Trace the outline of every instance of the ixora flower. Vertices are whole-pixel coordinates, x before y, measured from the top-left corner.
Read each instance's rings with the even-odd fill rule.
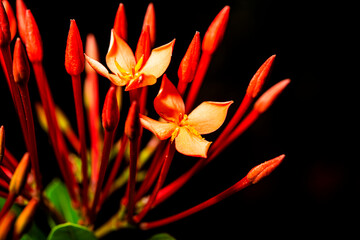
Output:
[[[215,102],[207,101],[202,103],[189,114],[190,115],[185,114],[185,105],[182,98],[175,87],[164,74],[159,92],[154,101],[154,106],[156,111],[165,121],[165,122],[154,120],[144,115],[140,115],[140,121],[143,127],[154,133],[160,140],[171,138],[171,142],[175,141],[175,147],[177,151],[185,155],[206,158],[208,149],[211,143],[202,138],[201,134],[207,134],[216,131],[223,123],[226,117],[228,108],[234,101],[222,102]]]
[[[85,54],[86,59],[96,72],[107,78],[113,83],[118,86],[126,86],[125,90],[127,91],[146,86],[155,84],[157,79],[165,72],[170,63],[175,39],[169,43],[152,50],[150,55],[146,62],[144,59],[144,55],[137,61],[131,49],[128,45],[122,38],[118,36],[113,29],[111,32],[111,38],[108,52],[106,56],[106,63],[112,74],[100,63]]]

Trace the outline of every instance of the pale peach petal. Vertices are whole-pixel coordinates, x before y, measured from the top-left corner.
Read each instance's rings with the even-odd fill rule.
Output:
[[[168,67],[170,63],[174,44],[175,43],[175,39],[169,43],[154,49],[152,51],[149,58],[142,69],[141,68],[140,73],[142,73],[146,75],[152,75],[158,78],[165,72]]]
[[[186,127],[180,127],[178,135],[175,139],[175,147],[177,151],[185,155],[196,157],[201,157],[206,158],[207,156],[207,152],[210,146],[211,142],[209,142],[199,136],[196,135],[191,133]]]
[[[223,102],[212,102],[208,101],[202,103],[196,108],[188,115],[188,119],[186,123],[188,124],[197,130],[199,134],[205,134],[213,132],[221,126],[225,120],[229,106],[233,103],[233,101]]]
[[[85,54],[85,58],[89,64],[96,72],[102,76],[107,78],[116,85],[118,86],[122,86],[126,85],[127,82],[119,78],[117,75],[109,73],[107,69],[99,62],[94,59],[91,58]]]
[[[174,122],[179,124],[183,117],[185,112],[185,106],[183,101],[175,86],[171,82],[166,75],[163,75],[162,82],[158,95],[154,98],[154,107],[156,111],[160,116],[168,121]]]
[[[115,63],[115,60],[126,72],[131,72],[134,67],[135,67],[136,63],[136,61],[133,53],[131,49],[125,41],[119,37],[112,29],[111,34],[111,38],[108,52],[106,56],[106,63],[109,69],[114,73],[121,74]]]
[[[140,121],[143,127],[147,129],[153,133],[158,138],[161,140],[164,140],[170,137],[175,130],[177,126],[173,123],[165,122],[160,122],[156,120],[154,120],[144,115],[140,114]]]
[[[134,89],[146,86],[155,84],[157,80],[154,76],[151,75],[151,76],[142,75],[136,79],[132,80],[128,83],[126,89],[125,87],[125,91],[129,91]]]

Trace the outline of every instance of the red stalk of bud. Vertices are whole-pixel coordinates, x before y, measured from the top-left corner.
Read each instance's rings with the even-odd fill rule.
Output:
[[[125,8],[123,4],[121,3],[120,3],[116,14],[114,22],[114,26],[113,28],[117,35],[123,39],[125,41],[127,41],[127,21],[125,12]]]
[[[79,31],[76,24],[75,20],[71,20],[70,27],[68,35],[66,48],[65,55],[65,66],[66,70],[72,79],[73,91],[75,106],[79,139],[80,139],[80,154],[82,165],[82,173],[83,181],[82,179],[83,188],[82,197],[83,207],[88,211],[88,184],[87,161],[87,155],[86,138],[83,105],[82,91],[80,74],[84,69],[84,61],[83,47]]]
[[[2,218],[8,213],[15,201],[17,196],[13,193],[10,192],[7,197],[5,202],[1,210],[0,211],[0,224],[3,220]]]
[[[1,126],[0,129],[0,163],[1,165],[4,157],[5,151],[5,133],[4,126]]]
[[[17,30],[17,24],[14,12],[8,0],[2,0],[2,2],[8,17],[10,27],[11,39],[12,40],[13,40],[16,34]]]
[[[146,11],[143,23],[143,30],[149,26],[149,32],[151,43],[151,47],[153,47],[155,43],[156,35],[156,24],[155,11],[153,3],[150,3],[148,6],[147,11]]]
[[[23,42],[26,43],[26,13],[27,7],[24,2],[23,0],[16,0],[16,15],[17,19],[18,27],[19,34]]]
[[[257,166],[250,170],[248,174],[242,179],[238,182],[229,188],[204,202],[199,204],[194,207],[169,217],[159,220],[151,222],[139,224],[141,229],[146,230],[153,228],[158,227],[174,222],[191,215],[211,206],[225,199],[243,189],[251,185],[256,183],[263,178],[268,175],[281,163],[285,156],[286,155],[282,155],[271,160],[265,162]]]
[[[30,226],[31,224],[37,208],[39,204],[39,200],[35,198],[32,198],[27,205],[20,214],[16,220],[14,226],[13,239],[20,239],[20,238]]]
[[[13,68],[14,78],[19,88],[23,107],[26,120],[27,130],[28,130],[27,137],[29,141],[28,145],[29,145],[28,151],[31,157],[32,166],[34,173],[37,187],[39,194],[42,189],[41,176],[39,165],[36,140],[32,111],[29,91],[28,90],[28,83],[30,75],[30,69],[28,61],[26,55],[25,50],[22,45],[20,38],[18,38],[15,45],[14,50],[14,55]]]
[[[156,197],[160,189],[163,185],[165,181],[168,172],[174,155],[175,150],[175,146],[169,142],[168,143],[165,151],[166,153],[165,155],[164,153],[164,158],[160,174],[158,180],[152,193],[150,196],[148,201],[145,206],[142,210],[138,215],[134,217],[134,222],[138,223],[142,220],[151,208],[156,199]]]
[[[125,124],[125,133],[130,141],[130,157],[129,176],[127,190],[128,195],[127,199],[128,199],[127,203],[128,215],[127,214],[128,221],[132,222],[133,212],[134,214],[135,198],[135,190],[136,178],[138,154],[139,134],[140,129],[139,114],[139,110],[138,105],[136,101],[132,101],[132,102]]]
[[[10,233],[13,228],[13,226],[16,216],[13,212],[9,211],[2,219],[0,218],[1,219],[0,224],[0,240],[4,240],[9,239],[8,237]]]
[[[119,109],[117,103],[116,90],[116,86],[111,86],[109,89],[105,99],[102,115],[102,121],[105,131],[103,149],[102,156],[100,164],[100,168],[98,181],[96,187],[91,213],[92,213],[92,218],[94,218],[98,207],[99,207],[98,202],[100,198],[100,192],[102,188],[103,182],[105,177],[106,169],[108,163],[110,152],[112,145],[114,134],[119,121]]]
[[[17,167],[18,163],[17,159],[10,153],[6,148],[5,146],[4,152],[3,165],[7,168],[11,170],[12,172],[15,171],[16,167]]]
[[[181,62],[178,71],[178,76],[179,80],[177,88],[178,88],[179,93],[183,96],[185,92],[188,83],[190,83],[193,79],[195,75],[199,60],[200,54],[200,33],[196,32],[186,52],[186,53]]]

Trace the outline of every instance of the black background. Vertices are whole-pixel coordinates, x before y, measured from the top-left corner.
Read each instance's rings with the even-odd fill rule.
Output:
[[[234,100],[228,116],[234,113],[245,92],[248,82],[259,66],[272,54],[277,54],[272,73],[265,85],[265,89],[288,77],[293,81],[270,109],[217,159],[195,176],[182,190],[149,214],[145,220],[156,220],[184,210],[213,196],[240,180],[253,166],[284,153],[287,157],[282,164],[270,177],[210,208],[172,224],[143,233],[135,230],[120,231],[109,235],[109,239],[145,239],[158,232],[167,232],[178,239],[236,239],[265,236],[319,236],[352,233],[357,220],[360,182],[357,177],[358,155],[350,154],[358,139],[355,131],[354,116],[357,110],[355,95],[356,84],[359,79],[356,70],[358,60],[356,50],[359,41],[355,39],[359,22],[349,2],[264,0],[212,1],[159,1],[153,1],[156,13],[157,38],[155,46],[159,46],[176,38],[172,61],[166,73],[173,82],[177,81],[177,68],[195,32],[199,31],[202,37],[216,14],[226,5],[231,6],[229,22],[223,42],[213,58],[197,103],[207,100],[225,101]],[[75,19],[84,41],[87,33],[94,33],[98,42],[103,64],[108,45],[110,33],[119,1],[70,1],[52,2],[25,1],[38,22],[44,45],[44,63],[55,101],[71,119],[72,125],[76,131],[76,123],[70,79],[64,68],[64,54],[70,19]],[[6,128],[6,145],[19,159],[25,151],[18,122],[5,81],[0,81],[1,101],[0,122]],[[143,18],[148,1],[124,1],[128,23],[128,41],[133,50],[140,34]],[[44,182],[48,182],[59,173],[45,133],[36,125]],[[176,156],[169,178],[173,178],[193,164],[194,159]],[[30,81],[32,102],[40,101],[33,76]],[[107,217],[118,208],[118,201],[113,201],[102,214]],[[101,98],[105,95],[108,84],[107,80],[100,78]],[[152,98],[158,91],[159,83],[150,88]],[[149,109],[153,117],[152,107],[149,103]],[[211,140],[215,135],[211,135],[206,139]]]

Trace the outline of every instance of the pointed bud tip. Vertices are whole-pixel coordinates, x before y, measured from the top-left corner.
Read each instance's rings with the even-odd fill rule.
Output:
[[[14,226],[14,235],[19,236],[21,236],[28,228],[32,222],[35,213],[38,205],[39,205],[39,200],[35,199],[37,198],[32,198],[20,214],[18,218],[16,220]]]
[[[15,82],[19,84],[27,84],[29,80],[30,76],[30,68],[25,49],[24,48],[20,38],[17,38],[14,49],[13,64],[13,73]]]
[[[149,3],[149,4],[146,11],[143,23],[143,28],[145,28],[147,24],[149,27],[149,31],[151,43],[152,48],[153,47],[155,43],[156,35],[156,26],[155,9],[153,3]]]
[[[265,93],[261,95],[254,105],[254,109],[261,113],[265,112],[272,104],[275,100],[290,82],[290,79],[286,79],[279,82],[266,91]]]
[[[17,195],[21,192],[26,182],[29,170],[30,164],[30,160],[29,153],[25,153],[23,157],[19,163],[11,179],[9,186],[9,192],[14,194]]]
[[[115,86],[111,86],[108,91],[105,99],[102,114],[102,122],[103,126],[106,131],[113,131],[116,127],[119,121],[119,111],[116,94],[116,88]]]
[[[124,4],[120,3],[115,17],[113,29],[117,34],[119,36],[125,41],[127,41],[127,22],[125,10]]]
[[[212,54],[218,47],[223,38],[225,32],[229,17],[230,8],[229,6],[225,6],[218,14],[214,19],[206,32],[204,37],[202,46],[202,50]]]
[[[270,71],[276,56],[275,54],[274,54],[265,61],[257,71],[251,79],[247,89],[247,94],[253,98],[255,98],[261,90],[264,83]]]
[[[272,159],[267,161],[255,167],[250,170],[246,177],[247,177],[248,181],[254,184],[261,180],[262,179],[267,176],[272,172],[278,167],[285,157],[285,155],[284,154]]]
[[[70,75],[75,76],[80,75],[83,70],[84,70],[85,60],[81,38],[76,22],[73,18],[71,21],[70,19],[70,27],[68,35],[66,48],[65,55],[65,66],[66,70]]]
[[[127,118],[125,124],[125,133],[129,139],[129,140],[133,140],[139,133],[140,122],[139,117],[139,110],[138,103],[135,101],[133,101],[130,107]]]
[[[7,46],[10,44],[11,38],[10,24],[9,21],[8,16],[5,9],[3,2],[1,2],[0,11],[0,46]]]
[[[27,9],[26,12],[26,39],[25,44],[26,42],[26,48],[30,62],[34,63],[37,62],[42,62],[43,58],[43,46],[41,36],[39,31],[38,26],[32,13],[31,10]]]

